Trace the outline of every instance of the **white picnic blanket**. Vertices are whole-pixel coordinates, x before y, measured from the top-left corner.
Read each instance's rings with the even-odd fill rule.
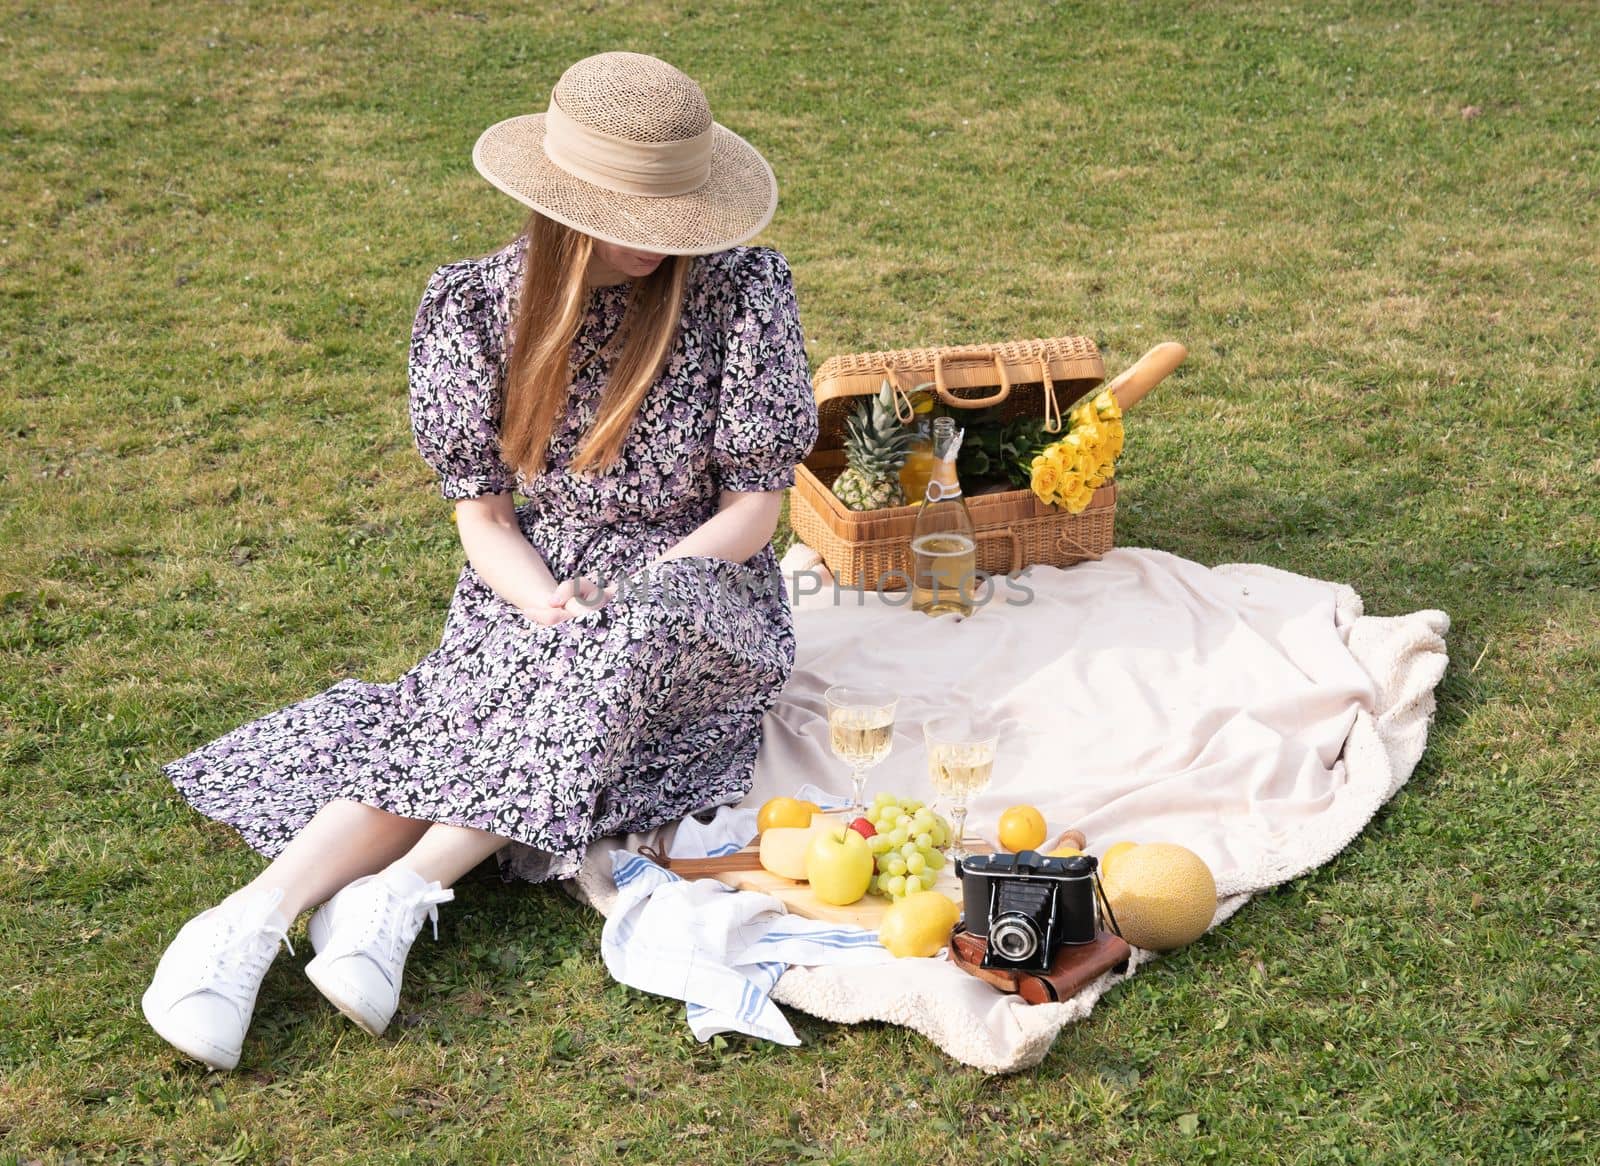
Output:
[[[1002,742],[993,785],[974,805],[969,827],[990,837],[1001,809],[1023,801],[1041,807],[1053,831],[1077,826],[1096,854],[1117,839],[1178,841],[1204,856],[1218,879],[1220,924],[1253,894],[1313,869],[1341,850],[1409,776],[1424,746],[1445,661],[1445,613],[1427,610],[1396,617],[1366,617],[1353,589],[1261,566],[1203,566],[1159,551],[1123,549],[1069,569],[1035,568],[1022,580],[1030,595],[1004,588],[970,619],[916,617],[894,602],[810,582],[796,605],[797,661],[791,681],[768,716],[749,806],[812,782],[845,793],[848,775],[828,750],[823,690],[847,679],[885,683],[902,692],[892,755],[871,774],[868,787],[930,798],[919,727],[936,709],[980,709],[994,721]],[[1117,978],[1108,974],[1068,1002],[1030,1007],[937,960],[901,960],[890,977],[861,966],[792,967],[772,986],[772,998],[833,1022],[881,1020],[912,1026],[958,1060],[992,1072],[1014,1071],[1038,1063],[1063,1025],[1085,1016]],[[671,843],[671,829],[601,842],[592,848],[575,888],[605,915],[617,910],[612,851]],[[1150,956],[1137,951],[1128,975]]]

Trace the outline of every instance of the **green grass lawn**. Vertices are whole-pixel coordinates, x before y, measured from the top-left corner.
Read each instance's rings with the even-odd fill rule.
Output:
[[[1600,1159],[1600,961],[1600,693],[1600,243],[1600,21],[1592,4],[648,4],[4,3],[0,7],[0,894],[0,1161],[1090,1162],[1576,1162]],[[677,1004],[611,984],[598,958],[599,919],[552,887],[465,884],[436,944],[419,942],[393,1035],[371,1041],[326,1006],[286,957],[267,979],[239,1073],[216,1076],[180,1059],[144,1026],[136,1004],[162,947],[182,921],[259,868],[258,858],[175,796],[158,767],[244,721],[350,677],[393,679],[435,645],[462,553],[406,422],[405,359],[412,313],[433,267],[509,241],[522,210],[476,175],[468,152],[490,121],[541,108],[566,64],[607,47],[657,52],[702,81],[717,115],[771,157],[785,195],[766,240],[792,260],[813,360],[857,349],[1083,332],[1117,371],[1161,337],[1186,341],[1191,361],[1130,418],[1117,541],[1211,562],[1256,561],[1355,585],[1376,615],[1439,606],[1455,620],[1434,737],[1414,779],[1346,852],[1115,991],[1033,1071],[1001,1080],[959,1067],[907,1030],[796,1019],[805,1048],[691,1040]]]

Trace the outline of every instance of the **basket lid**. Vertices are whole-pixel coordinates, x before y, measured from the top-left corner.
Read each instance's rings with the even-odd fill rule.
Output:
[[[900,393],[909,394],[920,385],[936,383],[944,390],[939,395],[949,405],[969,409],[996,408],[1002,418],[1030,415],[1045,416],[1047,383],[1054,403],[1050,407],[1064,414],[1072,404],[1104,380],[1104,365],[1096,344],[1085,336],[1006,341],[994,344],[917,348],[838,355],[826,360],[812,379],[819,415],[820,430],[816,450],[842,447],[846,421],[860,396],[877,394],[886,378]]]

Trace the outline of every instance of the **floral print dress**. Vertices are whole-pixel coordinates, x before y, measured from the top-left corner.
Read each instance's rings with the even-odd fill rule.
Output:
[[[441,266],[428,281],[410,344],[410,407],[415,440],[447,500],[519,491],[518,525],[559,580],[577,575],[626,583],[611,603],[551,627],[537,626],[496,595],[468,563],[459,575],[439,647],[393,683],[345,679],[319,694],[248,723],[163,768],[182,795],[202,813],[233,826],[253,849],[272,857],[331,799],[352,799],[407,817],[479,828],[512,841],[500,854],[503,875],[534,880],[574,876],[587,843],[603,835],[646,829],[743,796],[750,785],[763,715],[791,672],[795,641],[786,595],[771,545],[744,563],[692,556],[645,564],[714,515],[720,491],[771,491],[786,487],[816,438],[817,424],[790,272],[781,255],[767,248],[736,248],[694,260],[677,340],[662,375],[647,394],[618,460],[605,471],[575,475],[566,469],[594,415],[612,358],[606,347],[623,317],[628,285],[595,288],[570,358],[576,373],[564,418],[551,440],[545,472],[525,481],[499,457],[496,427],[525,237],[493,255]]]

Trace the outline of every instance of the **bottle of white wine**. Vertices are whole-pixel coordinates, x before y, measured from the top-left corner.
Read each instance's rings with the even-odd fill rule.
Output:
[[[965,616],[974,612],[977,587],[975,530],[956,472],[956,458],[965,431],[957,430],[951,417],[939,417],[934,422],[934,451],[936,459],[912,535],[912,609],[930,615],[956,613]]]

